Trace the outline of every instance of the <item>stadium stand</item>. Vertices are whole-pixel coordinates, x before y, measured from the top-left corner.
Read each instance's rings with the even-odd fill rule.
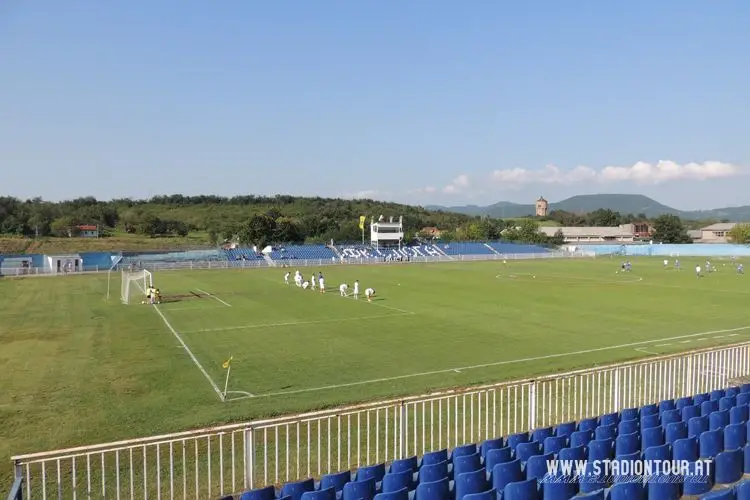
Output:
[[[510,243],[502,242],[488,242],[487,244],[495,251],[501,254],[519,254],[542,253],[550,252],[551,249],[535,245]]]
[[[243,261],[264,261],[263,255],[255,252],[254,250],[247,248],[237,248],[233,249],[228,249],[224,250],[226,259],[236,266],[241,266]]]
[[[287,246],[274,247],[270,255],[271,259],[275,261],[280,260],[329,260],[337,258],[335,252],[329,247],[321,245],[291,245]]]
[[[750,500],[750,479],[743,480],[745,474],[750,474],[749,422],[750,384],[745,385],[623,410],[619,412],[466,445],[402,459],[324,476],[317,482],[311,478],[284,484],[278,491],[273,486],[244,492],[236,497],[228,496],[221,499],[260,500],[502,500],[632,499],[671,500],[683,497],[713,499]],[[595,460],[608,460],[619,464],[661,460],[686,461],[689,465],[681,474],[644,476],[631,474],[613,474],[606,477],[592,465]],[[548,473],[548,460],[578,460],[585,464],[585,473],[579,476]]]
[[[484,243],[478,242],[453,242],[451,243],[440,244],[439,247],[445,254],[450,256],[465,255],[490,255],[496,253]]]

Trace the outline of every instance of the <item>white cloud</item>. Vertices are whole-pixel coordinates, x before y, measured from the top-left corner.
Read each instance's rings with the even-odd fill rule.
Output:
[[[470,186],[470,182],[469,177],[465,174],[461,174],[455,178],[447,185],[443,188],[443,192],[447,194],[455,194],[461,192]]]
[[[715,161],[696,163],[679,164],[672,161],[660,161],[655,164],[640,162],[627,167],[606,166],[599,171],[582,165],[570,170],[562,170],[553,165],[537,170],[530,170],[519,168],[500,170],[496,170],[491,173],[492,180],[504,187],[512,189],[531,184],[553,184],[568,185],[589,182],[607,183],[628,181],[640,184],[657,184],[679,180],[704,180],[733,177],[741,175],[746,172],[745,168],[733,164]]]

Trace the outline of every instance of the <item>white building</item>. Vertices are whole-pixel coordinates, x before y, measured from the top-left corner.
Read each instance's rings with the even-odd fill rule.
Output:
[[[400,247],[404,237],[403,224],[403,217],[400,216],[396,222],[393,217],[389,217],[387,222],[382,214],[376,222],[373,216],[370,223],[371,243],[374,248],[399,246]]]

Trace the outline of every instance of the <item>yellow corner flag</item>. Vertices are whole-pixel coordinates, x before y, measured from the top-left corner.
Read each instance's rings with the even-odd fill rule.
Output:
[[[359,226],[360,230],[364,230],[366,218],[366,216],[360,216],[359,222]]]
[[[230,356],[222,365],[223,369],[228,369],[230,366],[233,356]]]

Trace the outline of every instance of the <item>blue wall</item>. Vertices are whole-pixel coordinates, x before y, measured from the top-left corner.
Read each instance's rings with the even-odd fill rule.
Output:
[[[671,256],[669,255],[690,256],[722,257],[739,256],[750,256],[750,245],[720,244],[654,244],[652,245],[582,245],[577,247],[585,251],[590,251],[594,252],[598,255],[620,254],[632,256]]]

